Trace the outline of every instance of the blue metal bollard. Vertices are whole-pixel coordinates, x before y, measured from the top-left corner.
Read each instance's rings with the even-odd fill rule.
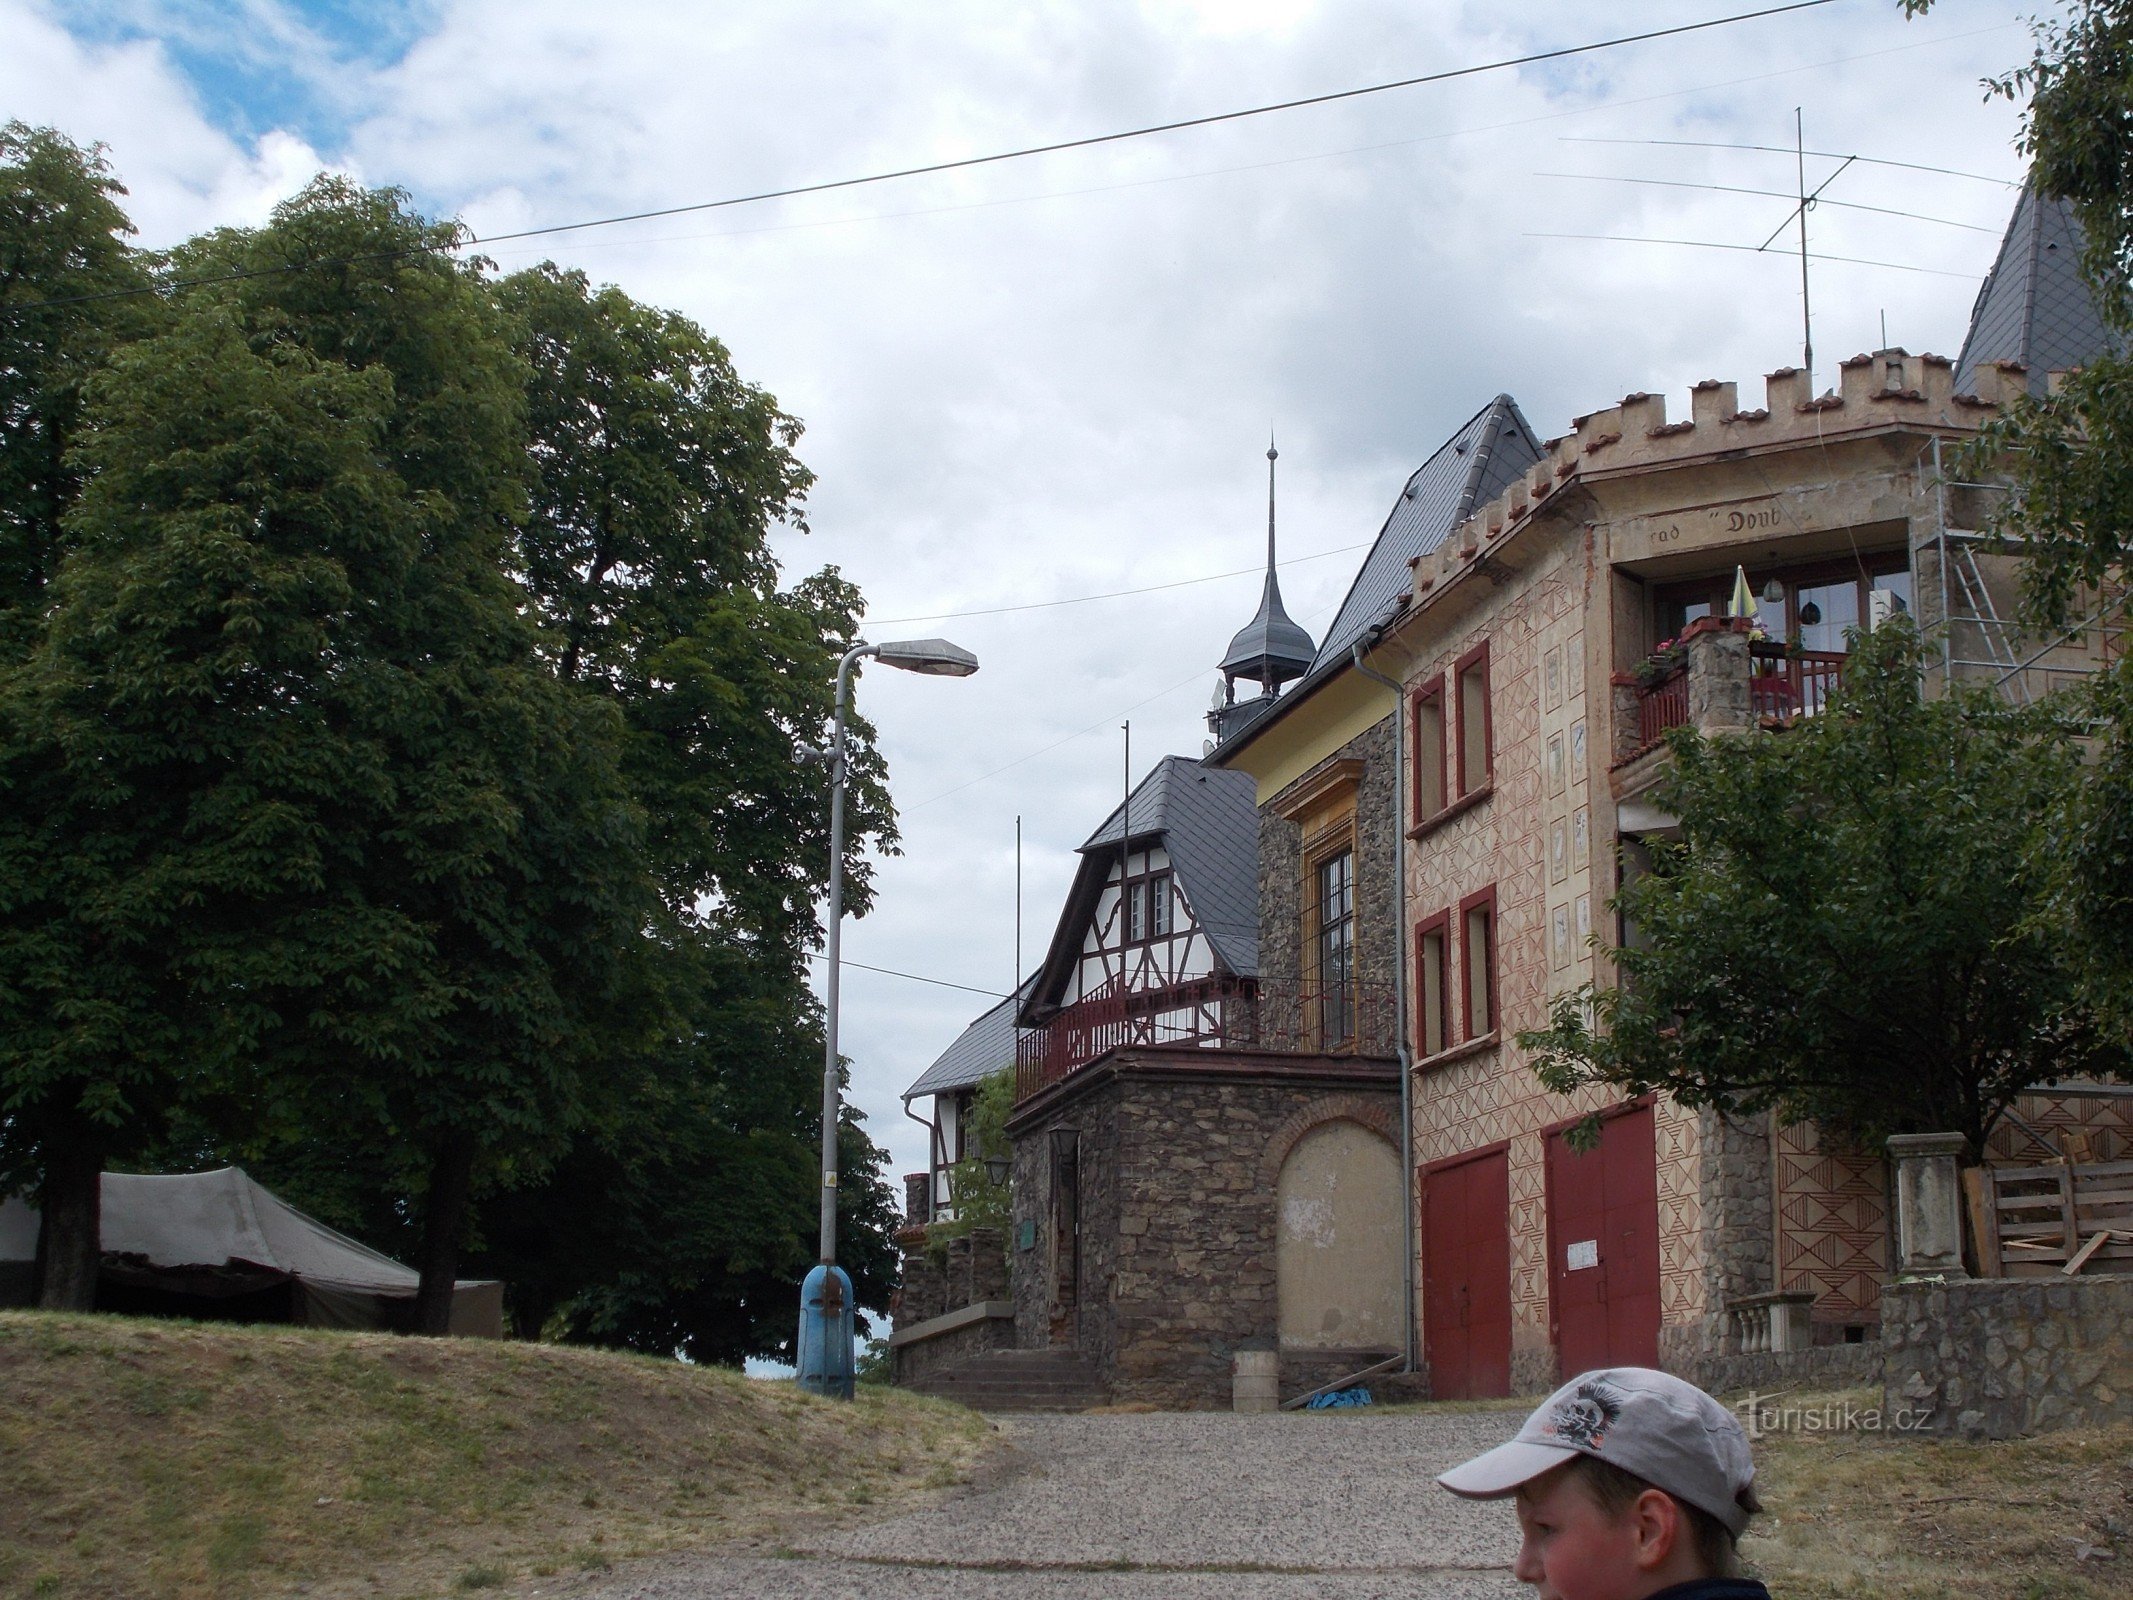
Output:
[[[841,1267],[820,1264],[809,1272],[802,1286],[797,1356],[797,1382],[801,1389],[833,1398],[852,1399],[855,1385],[855,1336],[851,1281]]]

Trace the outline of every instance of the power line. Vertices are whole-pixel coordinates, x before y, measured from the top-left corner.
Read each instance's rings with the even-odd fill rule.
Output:
[[[1793,193],[1727,185],[1600,174],[1567,173],[1541,171],[1534,174],[1541,177],[1667,187],[1792,200],[1797,204],[1797,197]],[[1903,210],[1819,197],[1815,204],[1922,221],[1981,233],[1998,234],[2001,230]]]
[[[205,286],[316,269],[435,254],[447,249],[500,243],[837,191],[1117,143],[1449,81],[1699,32],[1832,4],[1835,0],[1791,0],[1751,11],[1327,93],[1010,150],[710,200],[482,236],[461,228],[453,241],[401,251],[312,260],[169,282],[148,287],[22,303],[8,309],[29,310]]]
[[[1773,147],[1756,144],[1664,139],[1634,139],[1592,136],[1560,136],[1564,142],[1580,142],[1624,145],[1736,150],[1793,155],[1802,153],[1820,158],[1855,161],[1864,164],[1959,177],[2006,187],[2020,188],[2019,182],[1956,169],[1838,152],[1820,151],[1797,152],[1793,147]]]
[[[1361,154],[1372,154],[1592,115],[1599,111],[1646,105],[1923,50],[2008,30],[2009,23],[1727,79],[1649,95],[1618,98],[1532,116],[1441,130],[1406,138],[1330,149],[1248,163],[1170,173],[1157,176],[888,212],[860,213],[837,217],[608,241],[609,246],[629,248],[712,239],[739,238],[941,216],[1130,191],[1217,177],[1260,172]],[[523,250],[500,253],[525,257],[539,252]],[[1780,198],[1793,198],[1790,192],[1775,192]]]
[[[1621,236],[1566,232],[1529,232],[1524,237],[1537,238],[1631,243],[1714,249],[1756,254],[1767,254],[1761,247],[1730,243],[1649,237]],[[1808,259],[1956,278],[1977,282],[1983,274],[1961,273],[1906,264],[1818,253],[1812,253]]]
[[[867,625],[872,627],[989,616],[1082,604],[1160,592],[1243,576],[1260,576],[1265,571],[1263,565],[1129,589],[1022,604],[890,618],[867,618]],[[1279,567],[1286,568],[1365,548],[1375,541],[1362,541],[1279,562]]]
[[[843,957],[840,965],[908,980],[982,995],[995,999],[1008,998],[1004,994],[972,986],[868,964]],[[820,952],[808,952],[809,959],[826,964],[827,956]]]

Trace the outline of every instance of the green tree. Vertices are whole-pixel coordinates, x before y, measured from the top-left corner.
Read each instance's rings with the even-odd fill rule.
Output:
[[[2038,1082],[2127,1070],[2129,1055],[2098,1026],[2056,920],[2036,827],[2075,782],[2080,758],[2071,732],[2047,710],[2014,710],[1993,695],[1965,690],[1929,702],[1919,694],[1924,653],[1916,630],[1901,617],[1854,639],[1843,688],[1822,713],[1779,735],[1670,736],[1676,765],[1659,802],[1680,819],[1679,841],[1655,845],[1653,871],[1626,884],[1614,901],[1638,936],[1617,953],[1618,987],[1579,990],[1557,1003],[1549,1027],[1519,1035],[1542,1081],[1559,1094],[1601,1084],[1628,1096],[1663,1090],[1685,1105],[1816,1122],[1835,1136],[1874,1149],[1891,1133],[1950,1130],[1965,1134],[1973,1159],[2011,1100]]]
[[[145,283],[145,271],[124,240],[134,230],[116,198],[124,192],[96,148],[85,150],[53,131],[10,122],[0,127],[0,674],[14,668],[34,645],[48,604],[47,589],[65,547],[63,520],[79,490],[79,473],[68,459],[87,381],[114,347],[145,321],[150,311],[128,293]],[[56,1251],[42,1291],[51,1304],[86,1304],[98,1248],[97,1178],[111,1110],[87,1099],[75,1071],[58,1060],[66,1045],[50,1032],[0,1042],[0,1194],[31,1187],[38,1195]],[[27,889],[18,859],[0,888],[0,952],[13,940],[13,911]],[[26,968],[0,969],[0,1025],[16,1014],[25,997],[12,981],[38,982],[34,955]],[[79,996],[78,1030],[93,1030],[102,996],[93,983]],[[0,844],[0,863],[17,853]]]
[[[1012,1145],[1005,1128],[1014,1106],[1015,1074],[1012,1065],[989,1074],[977,1086],[970,1125],[969,1151],[949,1172],[955,1215],[951,1221],[932,1225],[931,1238],[942,1239],[966,1233],[973,1227],[1007,1228],[1011,1214],[1011,1182],[994,1180],[987,1168],[986,1160],[1010,1157]]]
[[[2074,0],[2059,18],[2035,21],[2030,62],[1987,84],[1988,93],[2027,104],[2017,147],[2030,161],[2030,181],[2041,194],[2068,201],[2084,232],[2083,276],[2117,348],[2097,354],[2048,396],[2018,398],[1961,462],[1965,476],[1997,476],[2013,485],[1997,527],[2024,540],[2026,607],[2031,623],[2049,637],[2078,622],[2124,628],[2129,594],[2126,568],[2133,546],[2133,336],[2133,5],[2124,0]],[[2085,964],[2090,996],[2122,1040],[2133,1045],[2133,666],[2124,652],[2095,685],[2090,705],[2097,757],[2051,821],[2058,888],[2072,948]],[[1911,15],[1928,10],[1931,0],[1903,0]]]
[[[512,564],[532,598],[548,655],[561,677],[612,704],[625,726],[624,774],[650,826],[646,855],[663,904],[631,955],[631,1030],[615,1038],[583,1134],[555,1172],[489,1207],[484,1268],[507,1278],[520,1327],[721,1361],[787,1350],[794,1323],[793,1283],[813,1259],[821,1033],[804,966],[826,869],[828,816],[819,771],[794,760],[795,743],[825,741],[836,660],[856,635],[859,595],[830,571],[783,590],[767,538],[777,522],[796,523],[810,476],[791,453],[799,425],[735,372],[725,349],[693,322],[546,266],[501,284],[527,367],[534,478],[530,514],[515,533]],[[864,1304],[883,1304],[894,1281],[893,1205],[879,1172],[882,1157],[853,1120],[843,1129],[842,1256]],[[880,761],[860,720],[847,871],[857,909],[866,905],[865,845],[894,843]]]
[[[135,230],[116,198],[125,193],[96,146],[85,150],[55,131],[9,122],[0,126],[0,659],[19,660],[36,637],[45,591],[65,546],[62,522],[79,489],[79,471],[68,459],[87,381],[113,347],[152,321],[155,303],[140,294],[148,273],[125,239]]]
[[[552,1161],[576,1124],[631,934],[653,903],[640,871],[640,824],[618,775],[620,727],[610,707],[554,677],[503,564],[505,536],[524,503],[523,371],[489,289],[399,197],[321,179],[259,231],[214,233],[178,253],[179,277],[224,280],[183,294],[171,332],[127,346],[95,384],[79,458],[88,473],[46,636],[6,697],[7,849],[29,874],[9,930],[7,989],[27,997],[19,1037],[62,1041],[37,1057],[47,1078],[64,1068],[108,1125],[144,1136],[158,1106],[208,1106],[207,1121],[239,1149],[288,1140],[378,1142],[420,1228],[418,1326],[442,1332],[472,1196]],[[97,1031],[79,1026],[84,979],[101,979]]]

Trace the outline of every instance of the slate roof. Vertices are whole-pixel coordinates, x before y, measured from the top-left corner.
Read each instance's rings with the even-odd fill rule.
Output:
[[[1353,645],[1389,617],[1411,584],[1410,561],[1437,549],[1464,518],[1499,495],[1544,456],[1544,448],[1509,394],[1499,394],[1465,423],[1411,475],[1362,564],[1337,615],[1318,648],[1311,669],[1268,710],[1274,715],[1349,664]],[[1225,735],[1221,748],[1231,748],[1267,718],[1261,716]]]
[[[952,1043],[902,1095],[904,1101],[973,1087],[996,1070],[1014,1064],[1017,1032],[1012,1020],[1019,1003],[1034,989],[1036,974],[1025,979],[1018,994],[1004,999],[972,1021]]]
[[[1079,848],[1082,860],[1023,1016],[1025,1021],[1046,1014],[1080,952],[1085,925],[1099,898],[1130,811],[1131,838],[1136,841],[1161,840],[1197,925],[1207,936],[1222,969],[1236,976],[1258,975],[1257,825],[1256,782],[1245,773],[1209,768],[1191,757],[1165,756],[1135,788],[1127,804],[1115,808]]]
[[[2078,270],[2084,236],[2067,202],[2041,197],[2026,186],[2018,200],[1994,266],[1980,291],[1957,364],[1954,381],[1958,392],[1974,392],[1976,367],[1990,360],[2017,361],[2027,368],[2027,382],[2032,394],[2045,394],[2050,373],[2080,367],[2114,343]]]

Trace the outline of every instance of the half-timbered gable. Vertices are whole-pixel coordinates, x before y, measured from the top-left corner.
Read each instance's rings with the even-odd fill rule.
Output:
[[[1122,1027],[1139,1043],[1220,1043],[1223,1001],[1257,973],[1256,820],[1252,784],[1237,774],[1208,771],[1192,758],[1166,757],[1080,847],[1081,865],[1021,1019],[1029,1027],[1077,1013]]]

